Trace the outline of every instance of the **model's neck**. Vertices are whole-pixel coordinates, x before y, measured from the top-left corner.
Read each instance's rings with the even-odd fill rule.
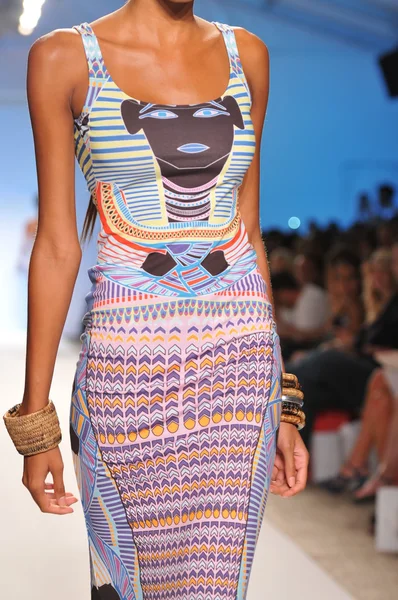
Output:
[[[136,22],[139,21],[153,22],[155,26],[157,23],[172,24],[176,24],[180,22],[194,21],[194,14],[193,10],[194,0],[183,2],[171,2],[168,0],[129,0],[124,9],[127,18],[132,19]]]
[[[151,39],[152,43],[157,44],[159,48],[181,46],[191,41],[197,22],[193,12],[194,1],[180,3],[172,2],[168,0],[130,0],[127,4],[117,11],[121,28],[119,32],[119,40],[124,34],[127,40],[133,39],[137,41]]]

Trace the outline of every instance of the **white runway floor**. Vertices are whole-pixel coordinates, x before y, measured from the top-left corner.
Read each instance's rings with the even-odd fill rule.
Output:
[[[23,459],[15,451],[3,425],[0,428],[1,484],[0,509],[0,600],[90,600],[89,583],[89,569],[85,526],[80,504],[75,506],[75,514],[62,517],[42,515],[21,483]],[[265,519],[259,540],[247,600],[354,600],[284,535],[268,524]],[[78,348],[63,345],[59,352],[51,397],[57,405],[64,434],[62,445],[65,467],[65,481],[67,490],[78,494],[69,446],[69,401]],[[0,406],[2,415],[10,407],[20,401],[23,388],[24,362],[23,338],[20,343],[0,348]]]

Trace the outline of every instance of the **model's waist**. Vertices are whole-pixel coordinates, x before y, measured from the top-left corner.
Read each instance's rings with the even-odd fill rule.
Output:
[[[91,292],[86,297],[88,308],[102,308],[118,306],[126,307],[165,302],[180,301],[198,301],[202,300],[221,301],[252,299],[256,299],[269,304],[268,289],[258,269],[255,253],[251,252],[247,254],[220,274],[214,275],[209,272],[205,272],[203,265],[186,266],[180,265],[164,275],[160,276],[150,274],[142,269],[128,267],[124,265],[106,264],[98,264],[89,269],[89,275],[92,282]]]
[[[274,322],[272,306],[262,279],[258,273],[254,272],[241,281],[242,287],[241,291],[231,287],[215,293],[201,296],[186,296],[170,297],[144,293],[131,289],[123,289],[123,294],[115,294],[115,297],[106,297],[100,285],[92,290],[87,296],[87,309],[83,322],[86,327],[90,328],[94,320],[99,325],[103,319],[115,326],[124,319],[133,322],[163,321],[170,318],[201,319],[210,319],[229,320],[231,316],[238,314],[248,314],[259,319]]]

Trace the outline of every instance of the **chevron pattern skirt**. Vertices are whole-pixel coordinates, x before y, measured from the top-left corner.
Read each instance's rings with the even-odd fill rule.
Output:
[[[139,297],[132,307],[91,311],[87,318],[72,394],[70,434],[76,472],[86,520],[90,550],[92,599],[104,600],[244,600],[266,502],[275,451],[281,408],[280,371],[281,367],[280,346],[265,288],[245,292],[243,288],[200,298],[151,302]]]

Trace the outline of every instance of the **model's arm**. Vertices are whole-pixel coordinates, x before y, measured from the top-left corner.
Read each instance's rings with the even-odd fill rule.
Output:
[[[36,42],[30,52],[28,64],[28,99],[35,146],[39,195],[39,214],[37,235],[30,260],[28,288],[28,326],[25,387],[20,415],[28,414],[38,411],[47,405],[57,352],[81,259],[81,252],[76,223],[74,187],[74,155],[73,118],[71,107],[75,76],[72,70],[70,43],[75,34],[68,32],[56,32]],[[26,458],[23,481],[42,511],[63,514],[74,511],[69,506],[76,500],[71,496],[65,497],[63,478],[63,463],[59,448]],[[45,480],[50,471],[53,477],[54,487],[46,494]]]
[[[256,251],[258,267],[267,285],[269,298],[273,305],[269,267],[265,247],[261,236],[260,215],[260,156],[263,127],[268,103],[269,89],[269,56],[267,47],[258,37],[242,29],[236,29],[236,36],[243,67],[250,88],[252,99],[251,117],[253,122],[256,138],[256,150],[254,158],[240,189],[239,198],[239,208],[250,241]],[[276,494],[286,497],[292,496],[303,490],[306,486],[308,466],[308,453],[296,427],[286,423],[281,423],[277,443],[277,454],[272,478],[271,491]]]

